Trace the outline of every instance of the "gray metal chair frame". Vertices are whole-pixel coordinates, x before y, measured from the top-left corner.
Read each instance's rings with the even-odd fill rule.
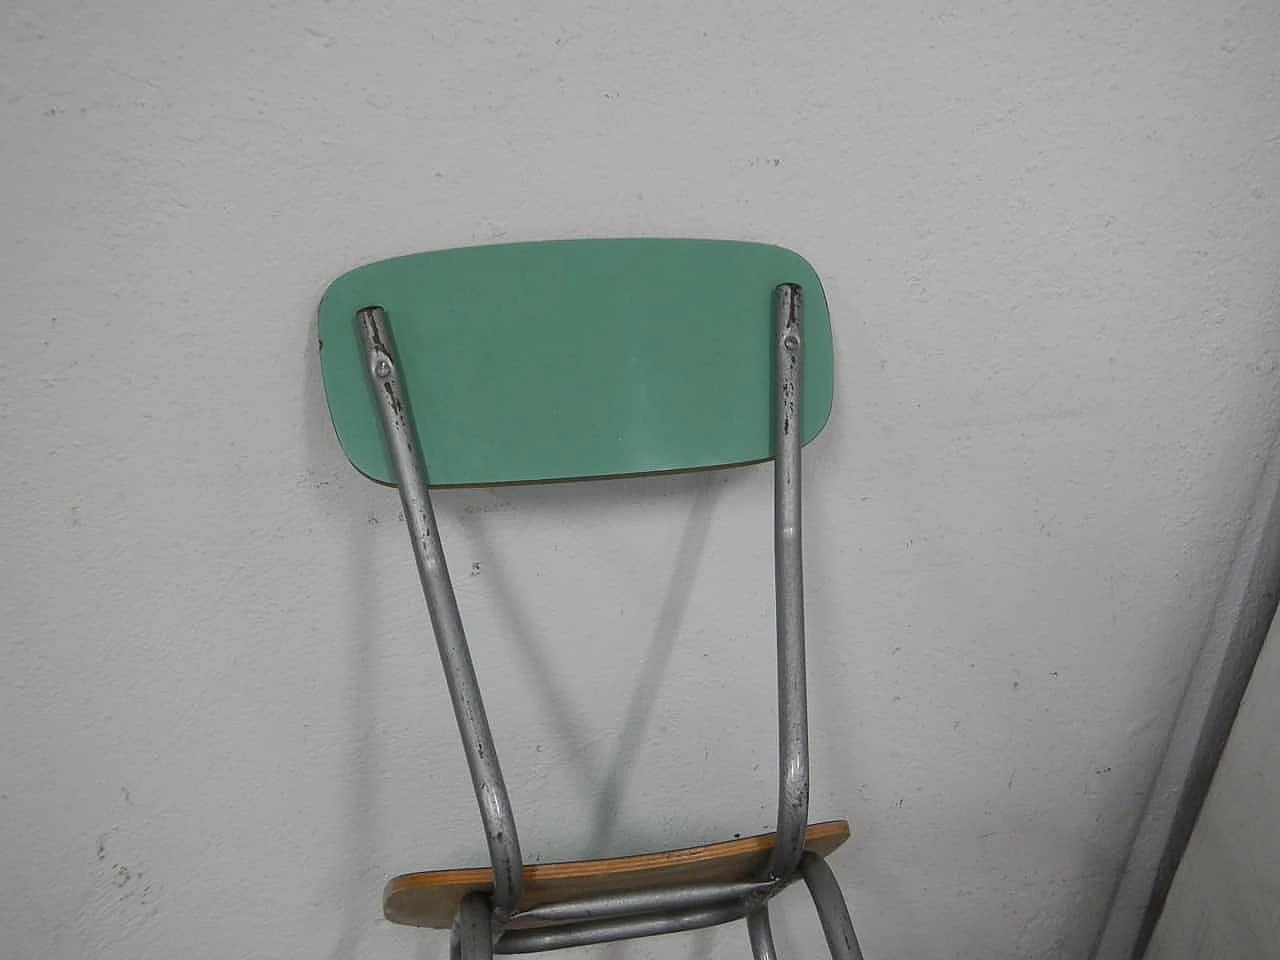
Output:
[[[780,757],[776,842],[767,871],[757,882],[689,885],[622,893],[550,904],[520,912],[523,864],[516,826],[449,574],[428,488],[426,472],[404,402],[400,372],[384,310],[373,305],[358,311],[356,319],[379,415],[391,455],[420,578],[485,831],[495,881],[492,893],[473,893],[463,897],[453,924],[451,955],[455,960],[487,960],[495,954],[526,953],[706,928],[745,917],[754,960],[776,960],[767,901],[798,878],[803,878],[814,902],[833,959],[861,960],[862,956],[843,895],[824,858],[804,849],[809,806],[809,771],[803,599],[801,488],[802,430],[789,427],[801,423],[802,345],[802,291],[797,284],[782,284],[775,290],[774,457],[774,536]],[[544,925],[507,930],[505,926],[515,918],[540,920]]]

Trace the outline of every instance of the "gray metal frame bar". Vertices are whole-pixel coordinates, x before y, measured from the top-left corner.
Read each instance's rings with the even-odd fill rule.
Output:
[[[821,856],[811,852],[805,852],[800,862],[800,870],[815,906],[833,960],[863,960],[863,956],[843,894],[835,877],[829,866]]]
[[[781,284],[775,290],[775,356],[773,432],[775,456],[774,467],[775,597],[777,636],[779,748],[779,782],[776,845],[771,859],[770,874],[777,878],[789,878],[798,866],[803,852],[808,819],[809,769],[804,633],[801,490],[803,335],[802,322],[803,306],[800,285]]]
[[[754,900],[749,903],[740,901],[721,905],[630,917],[585,922],[553,927],[512,929],[504,932],[494,948],[497,954],[529,953],[626,940],[706,928],[740,919],[754,909]]]
[[[663,897],[657,910],[641,914],[508,930],[500,936],[494,949],[495,954],[533,953],[701,929],[745,917],[754,960],[779,960],[769,921],[767,901],[788,885],[774,882],[726,903],[708,905],[689,897],[687,902],[677,903],[677,896]],[[797,873],[803,877],[816,910],[833,960],[864,960],[842,892],[828,864],[817,853],[804,852]],[[669,888],[665,893],[686,897],[696,888]],[[534,917],[534,911],[527,911],[521,917]],[[751,885],[712,885],[718,887]],[[551,919],[546,913],[538,919]],[[628,906],[639,905],[633,899]]]
[[[747,922],[748,936],[754,960],[778,960],[777,954],[773,939],[767,904],[761,904],[759,908],[747,915]]]
[[[523,865],[515,822],[449,574],[427,486],[425,467],[418,453],[385,312],[380,306],[370,306],[357,311],[357,324],[367,364],[367,371],[399,484],[400,495],[423,590],[484,827],[495,878],[493,909],[498,926],[517,909],[521,898]]]
[[[488,896],[482,893],[471,893],[463,896],[456,913],[451,933],[450,960],[493,960],[493,915]]]
[[[656,913],[671,910],[685,910],[753,898],[764,899],[780,888],[776,881],[694,884],[617,893],[541,905],[519,912],[511,920],[534,920],[559,924]]]

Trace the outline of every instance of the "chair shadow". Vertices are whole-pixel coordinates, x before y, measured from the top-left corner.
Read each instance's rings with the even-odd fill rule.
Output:
[[[571,707],[571,698],[564,694],[553,672],[534,646],[532,640],[537,634],[536,629],[524,612],[514,601],[514,592],[502,561],[489,559],[486,575],[492,585],[495,604],[511,636],[518,641],[513,645],[521,661],[522,668],[545,694],[545,701],[559,737],[580,747],[591,741],[591,729]],[[478,517],[463,513],[458,516],[458,523],[465,531],[474,549],[484,556],[492,558],[500,557]],[[576,763],[573,772],[584,788],[590,789],[595,779],[584,749],[576,749],[570,752]]]
[[[663,599],[651,633],[643,668],[626,709],[617,748],[604,780],[604,786],[597,804],[587,845],[590,856],[605,856],[616,831],[618,818],[636,757],[643,743],[651,722],[660,686],[666,673],[680,625],[683,621],[709,532],[719,485],[712,476],[695,477],[694,494]]]
[[[712,474],[619,481],[637,486],[641,497],[658,491],[690,494],[691,501],[669,580],[651,632],[643,667],[625,711],[620,740],[604,777],[605,789],[593,813],[586,847],[588,857],[605,855],[614,834],[629,773],[643,742],[688,602],[723,479]],[[583,790],[599,791],[601,778],[585,747],[595,739],[595,731],[572,708],[573,699],[538,649],[538,632],[516,602],[502,563],[490,561],[488,572],[498,610],[514,639],[521,665],[540,690],[561,739],[584,748],[572,751],[576,763],[574,774]],[[554,502],[567,495],[586,512],[605,511],[618,495],[599,488],[605,484],[593,483],[575,492],[560,486],[522,499]],[[498,556],[477,514],[460,514],[458,519],[476,550],[490,557]]]
[[[644,742],[707,541],[716,502],[727,479],[722,475],[708,473],[613,482],[633,485],[631,493],[643,496],[675,490],[690,496],[691,501],[669,577],[648,642],[644,664],[625,711],[616,750],[602,779],[585,749],[573,751],[576,765],[574,773],[584,791],[601,791],[591,819],[586,850],[589,857],[607,856],[616,833],[618,820],[635,759]],[[572,698],[537,648],[537,632],[516,603],[501,563],[491,563],[489,571],[500,612],[514,637],[523,668],[540,689],[559,734],[565,741],[585,747],[593,738],[593,729],[571,708]],[[549,488],[529,498],[555,501],[570,495],[585,512],[603,511],[628,491],[602,490],[603,484],[590,484],[588,489]],[[468,513],[459,519],[476,549],[490,557],[497,556],[477,516]],[[691,958],[706,956],[710,948],[710,930],[693,934]],[[600,956],[620,960],[626,947],[621,943],[604,946]]]

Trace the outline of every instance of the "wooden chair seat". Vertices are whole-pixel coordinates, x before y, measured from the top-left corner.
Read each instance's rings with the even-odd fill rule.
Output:
[[[768,863],[776,835],[767,833],[720,843],[636,856],[532,865],[524,867],[524,894],[520,906],[523,911],[536,906],[608,894],[687,884],[735,882],[760,878]],[[405,874],[391,879],[384,890],[383,904],[385,917],[394,923],[439,929],[450,929],[461,898],[469,892],[492,890],[493,874],[490,868],[466,868]],[[825,857],[843,844],[851,834],[847,820],[821,822],[807,827],[805,849]],[[518,918],[509,927],[524,926]]]

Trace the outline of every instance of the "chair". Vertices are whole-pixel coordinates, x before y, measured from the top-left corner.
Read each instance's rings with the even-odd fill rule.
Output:
[[[328,288],[320,306],[319,331],[325,391],[336,433],[352,465],[372,479],[397,485],[492,861],[488,867],[409,874],[391,879],[384,892],[384,914],[392,922],[452,930],[451,956],[464,960],[606,942],[696,929],[745,918],[755,960],[775,959],[767,902],[797,879],[806,881],[834,959],[862,958],[843,895],[824,859],[850,835],[844,820],[807,825],[809,787],[801,539],[801,450],[823,427],[830,411],[833,363],[825,298],[813,268],[791,251],[761,244],[689,240],[581,240],[444,250],[375,263],[343,275]],[[780,758],[777,827],[772,834],[643,856],[526,866],[434,517],[428,486],[465,485],[585,479],[737,465],[774,459],[774,532]]]

